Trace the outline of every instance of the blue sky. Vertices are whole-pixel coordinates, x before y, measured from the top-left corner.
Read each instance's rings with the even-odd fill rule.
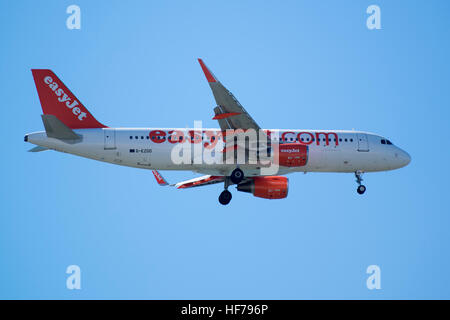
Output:
[[[349,1],[75,1],[81,7],[81,30],[66,29],[68,1],[1,1],[0,37],[2,44],[0,52],[2,112],[0,130],[3,138],[0,231],[0,298],[67,299],[316,299],[387,299],[450,298],[450,247],[448,191],[448,128],[450,93],[448,1]],[[222,185],[186,190],[158,187],[149,171],[111,165],[56,152],[28,153],[30,145],[23,142],[24,133],[43,130],[40,107],[30,68],[51,68],[101,122],[116,127],[193,127],[193,120],[202,120],[205,127],[217,127],[213,117],[214,100],[196,58],[202,57],[218,78],[227,86],[263,128],[355,129],[381,133],[412,155],[411,165],[396,171],[365,175],[366,195],[357,195],[353,174],[312,173],[291,175],[288,199],[269,201],[234,191],[231,204],[223,208],[217,201]],[[66,267],[75,263],[81,267],[82,290],[66,290]],[[382,290],[367,290],[365,269],[372,264],[380,265]],[[366,8],[372,4],[380,5],[382,30],[368,30]],[[197,176],[189,172],[164,172],[170,183]]]

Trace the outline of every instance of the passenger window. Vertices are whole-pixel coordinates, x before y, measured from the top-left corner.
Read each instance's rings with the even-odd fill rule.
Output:
[[[349,141],[347,140],[349,139],[345,138],[345,142]]]
[[[146,136],[147,141],[149,138],[149,136]]]
[[[353,139],[351,137],[350,142],[353,142]]]
[[[135,136],[135,139],[138,139],[138,136]]]
[[[132,135],[131,137],[130,135],[130,139],[133,139]]]

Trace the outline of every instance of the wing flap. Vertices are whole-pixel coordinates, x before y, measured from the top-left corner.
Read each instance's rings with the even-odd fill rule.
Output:
[[[225,177],[221,176],[217,176],[205,175],[207,176],[203,176],[189,180],[178,183],[174,185],[179,189],[189,188],[202,186],[219,183],[224,181]]]
[[[157,182],[160,186],[167,186],[167,185],[176,187],[178,189],[182,189],[186,188],[197,187],[212,184],[223,182],[226,178],[223,176],[217,176],[207,175],[188,180],[184,181],[174,184],[169,184],[159,172],[158,170],[152,170],[152,172]]]

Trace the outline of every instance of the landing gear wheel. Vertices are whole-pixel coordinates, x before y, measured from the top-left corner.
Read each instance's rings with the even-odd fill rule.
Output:
[[[244,174],[242,170],[238,168],[235,168],[231,174],[230,178],[233,184],[238,184],[243,180],[244,176]]]
[[[361,195],[365,193],[366,189],[366,187],[360,183],[363,181],[362,176],[363,172],[359,170],[355,172],[356,181],[358,184],[357,193]]]
[[[219,198],[219,202],[223,205],[228,205],[232,198],[232,194],[228,190],[224,190],[220,195]]]
[[[363,194],[365,193],[366,189],[367,188],[363,185],[359,185],[357,189],[357,193],[362,195]]]

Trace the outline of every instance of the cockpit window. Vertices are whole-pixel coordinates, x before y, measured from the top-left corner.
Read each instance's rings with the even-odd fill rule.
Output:
[[[386,144],[386,140],[382,139],[381,140],[381,144]]]
[[[391,141],[387,140],[386,141],[388,145],[392,145]]]

